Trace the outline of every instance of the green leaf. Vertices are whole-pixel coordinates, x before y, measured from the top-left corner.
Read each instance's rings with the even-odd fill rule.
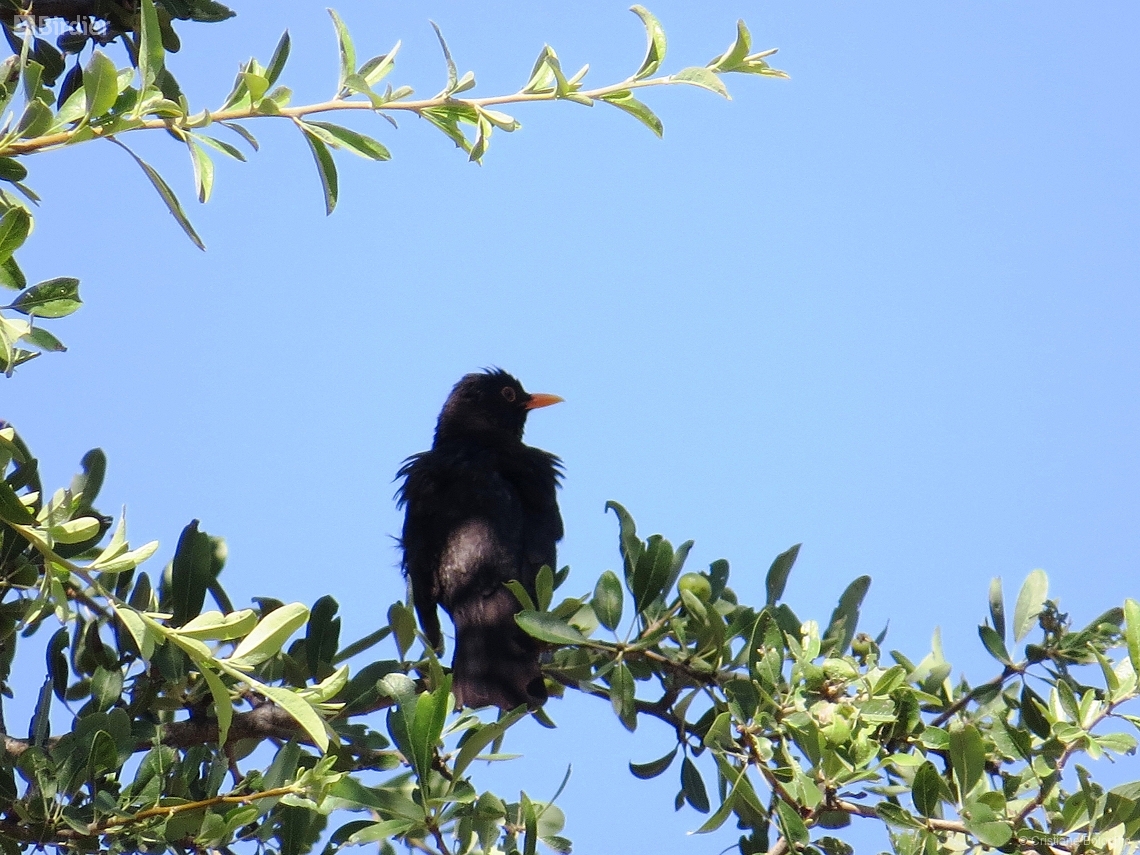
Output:
[[[13,183],[22,181],[26,178],[28,173],[26,168],[16,159],[12,157],[0,157],[0,180],[8,181]]]
[[[1123,733],[1110,733],[1095,737],[1096,743],[1106,750],[1112,751],[1123,755],[1126,754],[1130,755],[1135,753],[1137,749],[1137,740],[1129,734]]]
[[[627,89],[600,96],[602,100],[635,117],[659,137],[663,136],[663,126],[661,121],[647,105],[633,97]]]
[[[225,662],[233,667],[243,670],[250,669],[280,652],[286,640],[308,620],[309,609],[301,603],[292,603],[280,607],[266,615],[241,643],[230,657]]]
[[[43,328],[44,327],[33,327],[31,332],[24,336],[24,341],[33,344],[41,350],[45,350],[51,353],[61,353],[67,350],[63,342]]]
[[[979,634],[984,645],[993,657],[1003,664],[1011,666],[1012,662],[1001,635],[992,628],[984,624],[978,627]]]
[[[426,781],[431,772],[433,751],[441,733],[451,705],[450,690],[452,678],[446,677],[435,692],[423,692],[417,697],[413,694],[402,696],[396,707],[396,720],[389,719],[389,725],[396,724],[397,730],[392,731],[392,738],[397,740],[401,751],[405,751],[405,756],[412,759],[418,779]]]
[[[56,277],[36,284],[22,292],[12,304],[11,308],[26,315],[33,315],[44,318],[59,318],[67,316],[77,310],[83,304],[78,294],[79,279],[67,277]]]
[[[261,101],[264,97],[270,86],[269,81],[262,75],[254,72],[246,71],[241,71],[238,75],[244,83],[250,100],[253,104],[258,105],[258,110],[262,109]]]
[[[311,609],[306,630],[305,652],[310,675],[315,678],[321,678],[323,670],[331,665],[335,659],[339,644],[341,620],[335,616],[338,609],[338,602],[331,596],[327,595],[318,599]]]
[[[27,281],[23,272],[14,258],[9,257],[0,263],[0,286],[6,287],[13,290],[23,290],[27,285]]]
[[[336,167],[328,148],[312,129],[306,127],[306,123],[298,121],[297,125],[301,130],[311,150],[321,183],[326,207],[326,214],[331,214],[336,207],[338,196],[338,179]]]
[[[847,651],[856,632],[860,607],[871,583],[870,576],[861,576],[852,582],[845,590],[831,616],[828,627],[824,634],[822,649],[834,655],[840,655]]]
[[[153,84],[164,66],[164,50],[157,12],[153,0],[141,0],[140,9],[140,30],[139,35],[140,43],[138,55],[138,67],[144,90]]]
[[[113,737],[106,730],[97,730],[92,735],[90,745],[86,752],[87,777],[91,781],[97,781],[104,774],[115,770],[118,766],[118,751]]]
[[[87,116],[100,116],[109,111],[119,96],[118,73],[113,61],[99,50],[95,50],[83,71],[83,83]]]
[[[572,645],[585,643],[589,640],[576,628],[554,616],[552,613],[524,610],[515,615],[516,623],[526,632],[533,637],[549,643],[561,645]]]
[[[281,37],[274,51],[264,75],[269,86],[274,86],[284,68],[290,54],[291,42],[289,32],[286,30]]]
[[[249,608],[225,614],[215,610],[202,613],[191,620],[177,630],[178,635],[205,641],[228,641],[246,636],[257,625],[257,613]]]
[[[1020,711],[1022,723],[1041,739],[1048,739],[1051,734],[1051,723],[1046,713],[1047,709],[1041,699],[1028,685],[1024,683],[1020,697]]]
[[[200,249],[205,250],[205,245],[192,226],[176,196],[158,172],[117,139],[111,137],[109,139],[129,154],[140,167],[162,199],[171,214],[194,244]]]
[[[958,784],[960,801],[965,802],[968,795],[983,777],[985,765],[985,749],[982,737],[976,726],[968,724],[951,727],[949,735],[949,749],[954,777]]]
[[[1125,636],[1129,657],[1134,673],[1140,675],[1140,603],[1133,599],[1127,598],[1124,604],[1125,628]]]
[[[537,844],[537,817],[534,805],[525,792],[520,794],[520,808],[523,820],[525,835],[522,855],[535,855]]]
[[[681,768],[681,785],[687,802],[696,810],[702,813],[708,813],[710,809],[710,803],[702,776],[696,766],[689,757],[684,757]]]
[[[599,579],[596,585],[591,602],[592,607],[600,623],[608,630],[614,631],[620,623],[623,609],[623,592],[621,583],[616,574],[610,570],[606,570]]]
[[[255,136],[246,128],[237,122],[231,122],[221,121],[218,123],[229,129],[243,138],[255,152],[259,150],[259,144]],[[244,160],[244,156],[239,159]]]
[[[633,775],[641,779],[650,779],[658,776],[662,774],[668,769],[675,758],[678,748],[674,747],[668,754],[656,760],[643,764],[639,764],[629,763],[630,770]]]
[[[50,734],[50,712],[52,693],[52,679],[50,675],[45,680],[41,687],[29,729],[29,737],[35,747],[42,747]],[[64,632],[66,641],[66,630],[62,629],[58,632]],[[66,681],[66,670],[64,672]]]
[[[636,731],[637,719],[635,701],[635,693],[636,689],[634,677],[628,666],[625,662],[620,662],[612,671],[609,678],[610,684],[610,697],[613,710],[627,730]]]
[[[115,613],[129,632],[144,661],[149,662],[153,654],[157,642],[161,640],[151,628],[133,608],[122,606],[115,606]]]
[[[499,129],[509,132],[516,130],[521,126],[519,122],[509,115],[500,111],[479,107],[480,116],[485,118],[490,124]]]
[[[748,54],[751,47],[751,37],[748,29],[743,20],[738,20],[736,37],[732,45],[721,55],[707,63],[710,69],[716,71],[727,71],[736,69],[740,66]]]
[[[41,101],[33,100],[27,104],[16,127],[18,134],[21,138],[28,139],[39,136],[47,132],[52,126],[55,120],[55,115],[51,109]]]
[[[19,206],[13,206],[6,211],[0,219],[0,259],[5,260],[9,259],[15,250],[24,243],[30,231],[32,220],[27,210]]]
[[[447,676],[435,691],[422,693],[415,699],[414,714],[409,731],[421,780],[426,779],[431,768],[433,753],[442,733],[443,727],[451,707],[452,699],[450,694],[451,678]]]
[[[667,47],[666,35],[657,18],[644,7],[639,5],[635,5],[630,8],[641,20],[645,28],[647,37],[647,47],[646,54],[640,66],[633,79],[640,80],[652,75],[659,67],[666,55]]]
[[[454,92],[458,83],[458,75],[456,65],[453,59],[448,46],[439,27],[432,20],[431,24],[439,41],[446,62],[448,81],[443,93],[450,94]]]
[[[998,814],[989,806],[979,801],[968,805],[968,815],[964,823],[966,827],[981,843],[994,848],[1003,847],[1013,837],[1013,830],[1009,823],[999,818]]]
[[[361,66],[358,73],[369,87],[374,86],[390,73],[394,65],[394,61],[402,43],[398,40],[393,49],[386,54],[371,58]]]
[[[468,767],[487,746],[497,741],[505,734],[506,730],[525,715],[527,711],[524,707],[520,707],[507,713],[497,721],[485,724],[470,732],[461,745],[453,766],[453,776],[458,779]]]
[[[802,544],[796,544],[776,557],[769,568],[766,578],[767,606],[775,606],[783,595],[790,572],[797,558]]]
[[[931,761],[924,761],[915,774],[911,790],[912,799],[916,809],[922,816],[933,817],[939,816],[939,809],[942,791],[942,781],[937,769]]]
[[[530,594],[522,583],[516,580],[508,580],[504,584],[510,590],[524,610],[533,611],[537,610],[537,606]]]
[[[365,822],[364,826],[350,834],[344,842],[349,846],[354,846],[381,841],[387,841],[404,833],[415,827],[416,823],[405,819],[390,819],[371,823]],[[350,823],[353,827],[357,827],[357,823]]]
[[[193,139],[210,147],[222,153],[231,158],[242,162],[246,162],[246,156],[238,149],[232,145],[216,138],[201,134],[189,134]]]
[[[121,697],[124,685],[123,672],[119,668],[107,669],[100,666],[96,670],[91,680],[91,693],[97,708],[100,712],[108,710]]]
[[[309,121],[302,123],[309,128],[317,127],[324,130],[329,136],[321,140],[328,144],[345,149],[363,158],[379,161],[389,160],[391,156],[389,150],[379,142],[372,138],[345,127],[330,123],[319,121]]]
[[[1048,589],[1048,579],[1045,571],[1038,569],[1031,572],[1024,582],[1017,599],[1012,625],[1014,641],[1019,643],[1033,627],[1044,605]]]
[[[737,800],[737,792],[735,787],[728,795],[720,806],[693,834],[703,834],[713,832],[720,828],[731,815]],[[684,789],[677,799],[675,808],[679,810],[683,803]]]
[[[399,655],[401,659],[405,657],[415,639],[416,627],[416,621],[414,613],[404,603],[397,601],[390,606],[387,615],[390,626],[394,634]]]
[[[48,531],[54,541],[59,544],[78,544],[92,539],[100,531],[100,520],[90,517],[81,517],[48,526]]]
[[[68,661],[66,653],[69,641],[67,627],[61,627],[51,638],[45,651],[46,666],[52,689],[57,697],[61,700],[65,700],[65,694],[67,686],[69,673]]]
[[[627,586],[632,588],[633,573],[644,547],[637,535],[634,521],[626,509],[618,503],[613,501],[607,501],[605,509],[614,511],[619,520],[619,545],[624,564],[624,573]]]
[[[717,74],[705,67],[689,67],[671,75],[670,80],[674,82],[685,83],[702,88],[720,95],[726,99],[732,100],[728,90]]]
[[[797,847],[806,845],[811,839],[807,827],[799,813],[781,799],[776,806],[779,821],[784,837]]]
[[[636,610],[641,613],[664,592],[672,573],[675,555],[671,543],[659,535],[653,535],[647,541],[643,552],[638,559],[634,570],[631,588]]]
[[[343,21],[333,9],[327,9],[333,22],[337,37],[340,63],[339,70],[339,80],[338,87],[343,88],[345,79],[351,74],[355,72],[356,67],[355,50],[349,31]]]
[[[198,520],[193,520],[182,530],[172,563],[171,580],[171,599],[172,625],[181,626],[199,614],[203,606],[206,592],[214,577],[212,570],[213,547],[208,535],[198,530]]]
[[[262,684],[258,689],[267,697],[290,714],[305,731],[322,752],[327,751],[329,744],[329,738],[323,718],[311,704],[291,690]]]
[[[214,165],[211,159],[204,149],[191,137],[187,137],[186,143],[191,157],[196,190],[199,202],[204,203],[208,201],[212,191],[214,176]]]
[[[889,802],[879,802],[874,808],[877,815],[889,824],[900,827],[916,829],[924,828],[924,824],[899,805]]]
[[[5,480],[0,479],[0,520],[13,525],[27,525],[34,522],[34,513],[22,503],[13,489]]]
[[[535,578],[536,603],[537,609],[543,611],[547,611],[551,603],[554,589],[553,578],[553,570],[547,565],[543,565],[539,570]]]
[[[993,627],[1004,644],[1006,633],[1004,603],[1001,577],[996,577],[991,580],[989,591],[989,607]]]

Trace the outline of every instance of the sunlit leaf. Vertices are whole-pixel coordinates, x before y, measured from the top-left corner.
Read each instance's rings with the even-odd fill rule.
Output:
[[[587,641],[586,637],[571,625],[555,617],[552,613],[524,610],[515,615],[515,619],[519,626],[534,638],[554,644],[567,645],[579,644]]]
[[[7,260],[17,248],[23,244],[30,232],[32,221],[31,217],[27,210],[19,206],[12,206],[0,218],[0,260]]]
[[[95,50],[85,68],[83,74],[83,85],[85,96],[86,112],[88,116],[100,116],[107,112],[115,103],[119,95],[118,80],[118,72],[113,61],[99,50]]]
[[[355,49],[349,31],[341,18],[333,9],[327,9],[332,19],[337,36],[340,65],[339,70],[339,87],[343,87],[345,79],[356,70]]]
[[[266,615],[238,646],[232,655],[225,662],[238,669],[250,669],[280,652],[286,640],[308,620],[309,609],[301,603],[291,603],[278,608]]]
[[[205,250],[205,246],[189,221],[179,201],[169,186],[157,171],[117,139],[111,138],[111,141],[118,145],[131,156],[140,167],[162,199],[172,215],[186,234],[199,249]]]
[[[646,54],[638,70],[633,77],[638,80],[648,77],[655,73],[666,56],[667,42],[665,33],[656,17],[644,7],[640,5],[635,5],[630,8],[641,20],[646,30],[647,42]]]
[[[275,48],[264,75],[269,86],[274,86],[284,68],[290,54],[291,42],[289,33],[286,29]]]
[[[601,96],[601,100],[612,105],[633,116],[655,133],[660,138],[663,133],[663,126],[661,121],[647,105],[633,97],[627,89],[617,92]]]
[[[1033,627],[1044,605],[1048,589],[1048,579],[1044,570],[1038,569],[1031,572],[1023,584],[1018,596],[1014,612],[1012,629],[1015,643],[1021,641]]]
[[[607,629],[612,631],[616,629],[621,620],[623,605],[623,591],[621,583],[616,574],[610,570],[606,570],[599,579],[596,585],[591,603],[599,622]]]
[[[331,214],[336,207],[338,195],[338,177],[336,167],[331,154],[327,146],[312,129],[305,127],[305,123],[297,122],[298,126],[311,150],[321,183],[326,207],[326,214]]]

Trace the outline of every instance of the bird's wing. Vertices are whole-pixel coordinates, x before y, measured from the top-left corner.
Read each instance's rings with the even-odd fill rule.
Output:
[[[436,606],[439,596],[435,570],[439,562],[439,545],[442,539],[438,531],[438,519],[430,510],[438,504],[443,485],[430,451],[409,457],[396,475],[405,479],[397,494],[398,507],[407,507],[401,540],[403,551],[403,569],[411,584],[414,605],[424,634],[435,649],[442,647],[442,637]]]
[[[553,571],[557,569],[556,543],[563,537],[563,525],[557,502],[557,489],[561,466],[559,459],[554,455],[536,448],[525,447],[526,454],[521,459],[526,467],[511,480],[520,497],[524,511],[523,539],[524,583],[530,588],[537,572],[543,565],[549,565]]]
[[[426,635],[438,647],[441,640],[436,605],[441,603],[451,613],[456,602],[470,596],[487,596],[508,580],[519,579],[533,592],[533,576],[541,561],[528,571],[524,533],[529,521],[519,491],[511,480],[495,470],[492,456],[480,449],[440,447],[411,458],[399,472],[406,479],[398,494],[398,502],[407,508],[403,532],[404,569],[411,582],[415,606]]]

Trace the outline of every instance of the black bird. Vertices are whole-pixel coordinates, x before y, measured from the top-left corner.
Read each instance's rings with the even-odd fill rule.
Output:
[[[507,710],[523,704],[534,709],[548,698],[540,669],[538,643],[519,628],[514,619],[520,603],[505,583],[517,579],[534,599],[536,574],[543,565],[556,566],[556,543],[564,533],[556,498],[561,465],[557,456],[521,442],[528,411],[563,401],[559,396],[527,393],[516,378],[498,369],[465,375],[453,388],[439,416],[432,449],[409,457],[396,475],[405,479],[396,497],[406,511],[402,538],[404,571],[411,583],[414,604],[426,638],[438,649],[443,645],[436,605],[442,605],[453,621],[456,637],[453,664],[453,690],[459,703],[471,707],[494,705]]]

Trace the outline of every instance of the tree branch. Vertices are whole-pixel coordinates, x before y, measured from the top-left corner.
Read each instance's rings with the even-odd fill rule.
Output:
[[[97,126],[81,125],[93,133],[93,139],[108,138],[133,131],[178,128],[196,130],[214,122],[230,122],[261,118],[301,119],[316,114],[345,111],[367,111],[381,114],[391,111],[409,112],[419,115],[430,109],[446,106],[491,107],[508,104],[568,100],[554,91],[529,93],[525,92],[479,98],[454,98],[444,93],[427,99],[391,101],[377,108],[368,101],[351,101],[340,98],[294,107],[279,107],[276,113],[262,112],[253,107],[225,110],[207,114],[206,125],[199,126],[195,121],[199,116],[184,116],[180,121],[169,118],[149,119],[108,134]],[[67,145],[81,128],[68,130],[29,139],[13,141],[0,151],[1,156],[18,156]],[[677,84],[670,76],[639,80],[627,80],[589,90],[579,90],[576,95],[594,100],[619,92],[643,88]]]
[[[1000,688],[1009,677],[1023,673],[1028,664],[1024,662],[1017,665],[1008,665],[1000,675],[971,689],[930,722],[932,726],[940,727],[961,710],[982,691],[988,689]]]

